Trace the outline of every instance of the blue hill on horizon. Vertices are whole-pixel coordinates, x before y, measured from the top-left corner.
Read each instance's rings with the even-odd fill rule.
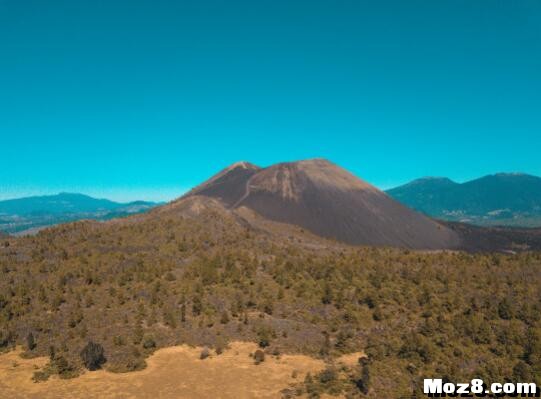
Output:
[[[432,217],[444,220],[462,222],[485,226],[496,226],[537,227],[541,226],[541,177],[520,173],[497,173],[462,183],[457,183],[445,177],[425,177],[386,191],[390,196],[408,206]]]
[[[11,234],[21,234],[36,231],[42,228],[62,223],[84,219],[103,220],[126,216],[143,212],[161,204],[156,202],[138,201],[123,203],[117,202],[106,199],[98,199],[84,194],[63,192],[55,195],[33,196],[0,201],[0,231]]]

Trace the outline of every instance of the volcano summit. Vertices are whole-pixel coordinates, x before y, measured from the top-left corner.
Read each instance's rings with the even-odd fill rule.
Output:
[[[204,196],[219,200],[227,209],[234,210],[245,207],[270,220],[299,226],[319,236],[338,240],[349,244],[404,247],[416,249],[433,249],[456,248],[461,240],[453,230],[429,218],[398,203],[383,192],[340,167],[324,159],[313,159],[294,162],[279,163],[265,168],[261,168],[247,162],[240,162],[233,164],[191,191],[183,197]]]

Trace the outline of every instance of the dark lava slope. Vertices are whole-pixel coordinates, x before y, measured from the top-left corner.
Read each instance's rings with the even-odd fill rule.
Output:
[[[383,192],[329,161],[321,159],[282,163],[263,168],[244,162],[233,164],[190,192],[185,197],[198,195],[218,199],[228,208],[233,210],[242,207],[246,207],[270,220],[298,225],[320,236],[351,244],[404,247],[416,249],[451,249],[460,247],[459,235],[451,229],[425,216],[398,203]]]

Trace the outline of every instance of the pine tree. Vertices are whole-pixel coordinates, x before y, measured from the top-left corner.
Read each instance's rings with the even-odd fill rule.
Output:
[[[90,341],[83,349],[80,354],[82,360],[86,368],[91,371],[101,368],[101,365],[107,361],[104,355],[104,351],[103,347],[99,344]]]

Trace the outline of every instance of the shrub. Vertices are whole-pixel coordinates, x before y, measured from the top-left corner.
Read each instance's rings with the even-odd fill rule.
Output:
[[[331,304],[332,302],[332,291],[330,286],[327,282],[324,287],[324,292],[321,300],[323,304]]]
[[[7,330],[1,329],[0,330],[0,348],[6,347],[7,346],[14,341],[14,336],[12,332]]]
[[[256,365],[260,364],[261,363],[265,360],[265,355],[263,351],[261,350],[256,350],[256,352],[254,354],[254,361]]]
[[[361,371],[360,375],[355,381],[355,383],[357,387],[362,393],[366,395],[368,393],[370,382],[370,374],[367,360],[363,358],[362,357],[359,361],[359,362],[361,366]]]
[[[262,348],[268,347],[270,344],[271,338],[269,330],[266,328],[261,328],[258,332],[259,342],[259,346]]]
[[[507,299],[508,298],[504,298],[498,305],[498,314],[500,318],[506,320],[510,320],[513,316],[512,307],[510,303]]]
[[[337,379],[337,374],[335,370],[332,368],[326,368],[326,369],[322,371],[319,375],[319,381],[323,384],[327,384],[332,382]]]
[[[69,364],[65,357],[60,355],[56,355],[51,361],[49,367],[44,370],[44,374],[48,376],[40,374],[34,376],[34,380],[42,380],[47,379],[49,374],[58,374],[60,378],[64,379],[76,377],[78,374],[76,370]]]
[[[227,324],[229,321],[229,319],[227,311],[224,311],[221,316],[220,322],[222,323],[220,324]]]
[[[192,312],[193,316],[198,316],[201,314],[203,305],[202,306],[202,301],[200,297],[199,296],[195,296],[193,299],[192,304]]]
[[[201,352],[200,355],[200,359],[203,360],[209,357],[210,356],[210,352],[208,348],[204,348]]]
[[[90,341],[83,349],[80,354],[82,360],[85,366],[88,370],[93,371],[101,368],[102,364],[106,362],[106,359],[104,355],[104,351],[103,347],[99,344]]]
[[[373,313],[373,320],[376,321],[382,321],[384,317],[381,309],[378,305],[378,307],[375,307]]]
[[[113,342],[115,346],[121,346],[126,344],[125,340],[122,336],[118,335],[120,336],[116,336],[113,338]]]
[[[182,303],[181,308],[181,321],[183,324],[186,320],[186,307],[185,303]]]
[[[57,371],[57,373],[61,375],[66,373],[70,371],[70,366],[66,359],[62,356],[56,356],[53,361],[53,364]]]
[[[524,362],[525,361],[520,360],[514,367],[513,370],[513,374],[514,378],[518,381],[529,381],[532,379],[532,375],[531,370],[529,365]]]
[[[36,346],[35,340],[33,334],[30,332],[27,336],[26,341],[27,345],[27,349],[30,351],[32,351]]]
[[[32,380],[37,383],[38,382],[40,382],[47,381],[50,375],[46,372],[42,371],[37,371],[33,373],[33,375]]]
[[[151,349],[156,347],[156,345],[155,341],[152,336],[146,336],[143,338],[143,342],[142,344],[144,349]]]
[[[315,398],[319,398],[320,396],[318,390],[317,384],[315,384],[313,378],[310,373],[307,373],[307,374],[304,380],[304,384],[306,389],[306,394],[307,392],[309,399]]]

